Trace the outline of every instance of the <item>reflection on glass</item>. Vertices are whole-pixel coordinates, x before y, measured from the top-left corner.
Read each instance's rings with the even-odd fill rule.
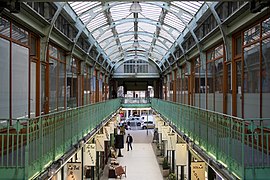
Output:
[[[270,38],[269,38],[265,40],[264,39],[262,46],[262,92],[265,93],[270,93]]]
[[[2,17],[0,17],[0,34],[4,35],[5,36],[10,37],[10,22]]]
[[[270,117],[270,110],[269,112],[270,106],[270,38],[263,40],[262,49],[262,117]]]
[[[8,119],[9,117],[9,113],[10,105],[9,101],[10,93],[9,89],[10,85],[10,78],[9,73],[10,75],[10,69],[6,67],[10,67],[10,42],[0,37],[0,56],[1,54],[0,62],[1,66],[0,67],[0,85],[1,83],[0,90],[0,118],[3,119]]]
[[[28,77],[29,77],[28,73],[29,67],[29,49],[14,43],[12,45],[12,118],[24,118],[28,117],[29,110],[28,109],[28,101],[29,97],[28,92],[29,92],[28,88],[29,82]]]
[[[49,64],[49,88],[50,86],[49,93],[50,96],[49,101],[49,111],[52,112],[56,111],[57,109],[57,85],[56,87],[57,79],[57,74],[58,62],[56,60],[52,59],[50,59]]]
[[[244,92],[251,93],[256,93],[260,92],[260,69],[259,50],[259,44],[255,44],[253,45],[248,47],[244,49]]]
[[[30,117],[35,117],[36,115],[36,88],[37,90],[36,85],[36,80],[37,76],[36,71],[36,64],[35,62],[31,62],[31,82],[30,80],[31,84],[30,97]]]
[[[14,24],[12,24],[12,38],[18,41],[19,41],[24,44],[28,45],[28,32],[23,29],[19,27]]]
[[[41,69],[41,115],[44,114],[45,114],[46,99],[45,92],[45,82],[46,72],[46,68],[44,64],[42,64]]]
[[[257,24],[257,25],[249,29],[244,32],[244,45],[251,43],[260,38],[260,24]]]
[[[57,104],[58,106],[58,110],[62,110],[65,109],[65,92],[66,94],[65,89],[65,64],[64,64],[60,62],[59,63],[59,75],[58,88],[57,92],[58,90],[58,100]]]
[[[262,22],[262,35],[263,37],[269,35],[270,35],[270,18],[266,19],[266,20]]]

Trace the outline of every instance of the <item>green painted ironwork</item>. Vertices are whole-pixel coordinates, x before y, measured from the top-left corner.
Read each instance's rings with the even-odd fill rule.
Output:
[[[32,179],[38,175],[63,155],[74,145],[100,124],[107,117],[120,108],[120,99],[111,100],[84,106],[50,114],[30,119],[13,120],[11,124],[11,120],[0,120],[1,125],[0,132],[0,179]]]
[[[266,179],[270,177],[270,118],[260,119],[243,119],[215,112],[202,109],[195,107],[177,103],[165,101],[158,99],[151,99],[152,108],[154,109],[165,117],[182,132],[192,140],[195,144],[199,146],[210,156],[225,166],[229,171],[233,173],[241,179]]]

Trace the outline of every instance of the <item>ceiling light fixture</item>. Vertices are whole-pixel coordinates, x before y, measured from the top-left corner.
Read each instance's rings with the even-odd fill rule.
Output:
[[[130,12],[134,13],[138,13],[142,12],[142,9],[140,4],[138,4],[140,3],[136,1],[134,2],[133,2],[130,8]]]

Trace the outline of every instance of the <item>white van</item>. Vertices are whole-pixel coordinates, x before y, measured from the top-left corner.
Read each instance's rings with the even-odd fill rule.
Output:
[[[153,115],[148,115],[148,121],[154,122],[154,118]],[[145,122],[147,121],[147,115],[142,115],[141,118],[142,121]]]

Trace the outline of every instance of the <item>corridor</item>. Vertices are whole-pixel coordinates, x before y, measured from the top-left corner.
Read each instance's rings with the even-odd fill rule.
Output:
[[[130,130],[126,131],[126,136],[129,132],[132,135],[133,139],[133,147],[132,151],[127,151],[126,145],[125,143],[125,148],[121,150],[121,155],[122,153],[123,157],[118,157],[117,160],[121,166],[126,166],[127,177],[122,176],[122,179],[135,180],[149,180],[153,179],[158,180],[162,180],[163,178],[160,170],[160,166],[158,165],[154,151],[152,147],[153,131],[154,130],[149,130],[148,135],[147,134],[147,130]],[[107,180],[108,178],[108,169],[107,165],[104,170],[104,173],[101,179],[102,180]],[[113,178],[109,178],[110,179],[115,179]]]

